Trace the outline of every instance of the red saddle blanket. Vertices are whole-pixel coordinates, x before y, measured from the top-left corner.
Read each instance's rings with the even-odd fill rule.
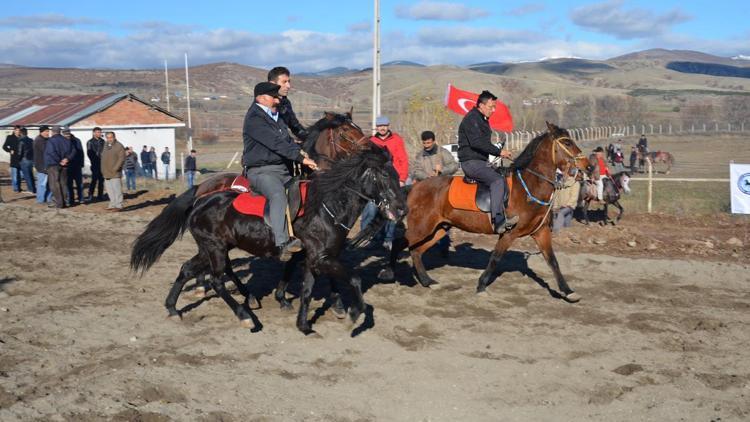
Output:
[[[478,187],[478,183],[467,183],[463,180],[463,176],[453,176],[449,190],[449,203],[453,208],[470,211],[483,212],[477,207],[476,198]],[[512,191],[512,176],[506,176],[506,180],[508,189],[509,196]]]
[[[232,203],[233,208],[238,212],[242,214],[260,217],[264,217],[265,208],[267,200],[264,196],[256,194],[249,190],[249,181],[247,183],[248,192],[242,193],[235,198]],[[302,181],[299,186],[300,188],[300,205],[295,217],[301,217],[304,213],[304,205],[306,198],[308,185],[308,181]]]

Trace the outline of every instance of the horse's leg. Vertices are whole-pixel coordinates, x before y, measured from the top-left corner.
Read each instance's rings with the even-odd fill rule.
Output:
[[[293,306],[290,301],[286,297],[286,293],[289,282],[294,271],[304,258],[304,253],[295,253],[289,261],[285,264],[282,277],[279,282],[275,291],[274,297],[279,303],[282,310],[292,310]]]
[[[227,272],[227,267],[232,264],[228,261],[225,249],[218,245],[210,245],[206,248],[209,250],[209,259],[211,264],[212,276],[210,282],[213,289],[225,302],[230,307],[234,313],[240,320],[243,327],[249,328],[252,324],[251,316],[244,307],[237,302],[227,290],[224,283],[224,278]]]
[[[583,203],[583,213],[585,224],[586,225],[588,226],[590,224],[588,212],[589,211],[590,201],[584,200]]]
[[[405,237],[401,237],[394,240],[392,246],[387,267],[380,271],[378,275],[378,280],[390,282],[395,280],[395,268],[398,257],[401,252],[408,247],[408,241]]]
[[[604,202],[604,210],[603,225],[606,226],[609,220],[608,213],[608,204],[605,200]]]
[[[350,275],[347,269],[337,260],[329,258],[325,258],[315,263],[314,273],[319,274],[325,274],[332,278],[334,282],[342,282],[346,281],[350,287],[352,296],[355,302],[349,309],[349,317],[354,324],[361,314],[365,311],[366,305],[361,288],[361,281],[359,277]]]
[[[613,203],[619,211],[618,215],[617,215],[615,223],[620,221],[624,212],[624,210],[618,200]]]
[[[195,278],[197,279],[196,284],[197,285],[194,290],[193,295],[196,298],[200,299],[205,297],[206,293],[210,287],[209,282],[205,280],[209,275],[206,273],[201,273]]]
[[[194,277],[198,274],[201,274],[208,270],[208,262],[199,253],[183,264],[177,278],[174,282],[165,301],[165,306],[167,309],[170,318],[176,317],[180,317],[179,313],[176,309],[176,304],[179,296],[186,282]]]
[[[495,271],[497,265],[500,261],[503,255],[511,245],[514,239],[511,235],[506,234],[506,235],[500,237],[497,242],[493,251],[490,257],[486,268],[483,272],[479,279],[476,292],[481,293],[485,291]]]
[[[302,287],[300,294],[300,308],[298,314],[296,325],[297,327],[303,334],[308,335],[314,333],[311,327],[307,317],[315,279],[314,275],[308,265],[305,265]]]
[[[438,284],[438,282],[431,278],[427,273],[422,261],[422,255],[441,239],[445,235],[446,231],[443,227],[438,227],[431,238],[427,239],[422,243],[411,250],[410,252],[415,271],[416,271],[418,281],[422,286],[427,287]]]
[[[545,226],[531,236],[533,238],[549,266],[552,270],[557,282],[559,291],[565,300],[572,303],[577,302],[582,298],[570,288],[564,278],[561,272],[552,247],[552,237],[551,232],[548,226]]]
[[[226,274],[234,283],[241,294],[246,297],[246,302],[249,307],[254,308],[261,308],[260,301],[256,298],[250,294],[249,290],[246,284],[241,282],[238,276],[235,274],[231,265],[231,261],[227,254],[226,261],[228,264],[226,267]]]

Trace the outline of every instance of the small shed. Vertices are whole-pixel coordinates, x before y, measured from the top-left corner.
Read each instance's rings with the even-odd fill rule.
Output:
[[[167,146],[172,154],[170,165],[170,178],[174,176],[178,158],[175,153],[175,129],[186,126],[182,118],[131,94],[106,93],[107,94],[62,96],[36,96],[19,99],[0,107],[0,142],[4,141],[6,135],[10,133],[16,124],[27,128],[32,139],[36,136],[41,125],[58,126],[68,126],[74,135],[80,139],[85,147],[86,142],[92,137],[92,128],[101,127],[103,131],[113,131],[123,145],[132,147],[139,154],[144,145],[156,149],[159,179],[164,177],[163,166],[159,158]],[[8,155],[0,149],[0,160],[8,162]],[[86,157],[87,168],[89,163]]]

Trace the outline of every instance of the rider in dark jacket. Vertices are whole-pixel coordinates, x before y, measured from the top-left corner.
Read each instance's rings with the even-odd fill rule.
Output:
[[[477,180],[490,188],[491,215],[495,232],[499,234],[511,229],[518,221],[518,216],[511,216],[506,219],[503,200],[505,192],[505,178],[488,165],[489,155],[510,158],[510,151],[504,151],[491,143],[492,131],[489,124],[489,118],[495,110],[497,97],[488,91],[483,91],[479,96],[475,107],[465,115],[459,127],[458,136],[458,157],[462,168],[466,176]]]
[[[253,190],[265,196],[269,202],[270,222],[280,260],[285,261],[290,260],[292,253],[302,250],[300,239],[290,238],[287,232],[286,216],[287,200],[284,185],[291,179],[290,164],[296,162],[309,166],[313,170],[317,170],[317,165],[303,153],[299,145],[292,141],[286,125],[276,109],[279,102],[279,85],[268,82],[261,82],[254,87],[255,100],[246,114],[243,127],[243,156],[242,160],[246,176],[250,180]]]

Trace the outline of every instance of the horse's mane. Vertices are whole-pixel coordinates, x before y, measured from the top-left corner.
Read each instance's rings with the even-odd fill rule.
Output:
[[[545,132],[532,139],[529,143],[514,161],[511,167],[513,169],[521,169],[526,168],[534,157],[538,148],[547,135],[547,133]]]
[[[303,149],[309,153],[323,130],[336,128],[345,124],[351,120],[348,115],[342,114],[332,114],[332,118],[325,116],[307,128],[308,133],[307,140],[303,146]]]
[[[559,137],[562,136],[569,136],[567,130],[560,128],[554,127],[554,133],[549,131],[543,133],[532,139],[529,143],[514,161],[510,168],[515,169],[524,169],[531,163],[539,147],[547,136]]]
[[[386,165],[388,161],[387,155],[379,148],[369,148],[357,154],[336,160],[333,164],[330,169],[320,172],[310,183],[307,208],[312,209],[316,209],[321,206],[321,202],[329,202],[333,198],[341,197],[344,189],[344,185],[361,177],[365,167],[382,167]]]

